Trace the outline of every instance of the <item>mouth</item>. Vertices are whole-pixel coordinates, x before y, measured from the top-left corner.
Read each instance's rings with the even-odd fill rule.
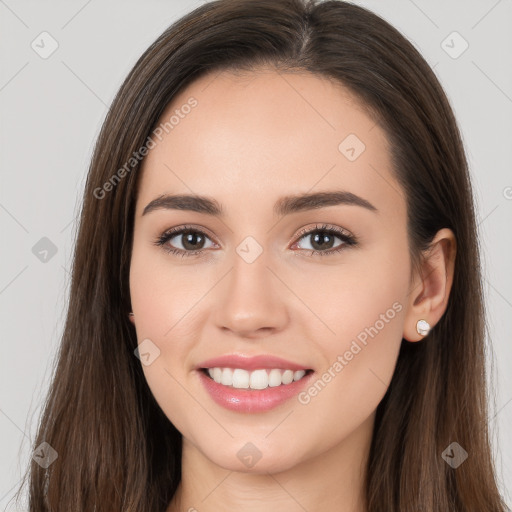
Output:
[[[199,371],[215,382],[227,388],[253,391],[264,390],[268,388],[282,388],[301,380],[313,372],[313,369],[302,369],[298,370],[274,368],[263,368],[250,371],[242,368],[218,367],[212,367],[210,368],[198,368]]]

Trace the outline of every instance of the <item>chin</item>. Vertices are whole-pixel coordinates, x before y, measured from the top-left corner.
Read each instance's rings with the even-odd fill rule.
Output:
[[[227,443],[217,444],[214,451],[199,447],[204,456],[212,463],[227,470],[243,473],[258,474],[277,473],[286,471],[301,463],[296,452],[294,454],[290,444],[290,453],[283,453],[283,443],[262,447],[263,442],[245,440],[233,439],[231,443]],[[247,436],[246,439],[251,439],[252,436]]]

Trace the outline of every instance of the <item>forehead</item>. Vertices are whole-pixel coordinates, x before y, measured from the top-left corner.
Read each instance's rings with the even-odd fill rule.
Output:
[[[149,201],[162,194],[194,194],[211,196],[239,212],[241,208],[271,208],[278,197],[308,192],[343,189],[364,197],[378,208],[395,212],[404,208],[403,192],[393,176],[387,139],[383,130],[368,115],[358,100],[339,83],[307,72],[280,72],[273,70],[258,70],[241,74],[227,71],[204,76],[192,83],[173,99],[160,118],[161,129],[158,137],[151,135],[155,144],[143,161],[137,208],[138,216]]]

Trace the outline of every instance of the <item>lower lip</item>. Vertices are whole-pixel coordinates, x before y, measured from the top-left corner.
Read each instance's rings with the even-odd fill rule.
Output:
[[[274,387],[268,387],[262,390],[240,389],[225,386],[216,382],[205,374],[203,370],[198,370],[200,380],[214,401],[225,408],[233,411],[247,413],[256,413],[270,410],[282,404],[296,395],[305,387],[313,376],[314,372],[307,374],[299,380],[286,385],[282,385]]]

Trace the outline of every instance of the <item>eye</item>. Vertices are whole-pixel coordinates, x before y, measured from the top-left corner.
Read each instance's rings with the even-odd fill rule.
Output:
[[[155,240],[155,245],[162,247],[166,252],[183,256],[193,256],[201,253],[205,247],[205,241],[210,238],[202,230],[196,229],[190,226],[185,226],[168,230]],[[181,244],[181,248],[171,247],[170,242],[174,239],[178,240],[171,245]]]
[[[357,245],[356,238],[344,229],[334,226],[325,225],[316,225],[315,228],[302,230],[299,234],[299,241],[294,243],[292,247],[297,246],[301,239],[309,239],[311,248],[302,248],[311,251],[309,255],[331,255],[339,252],[349,246],[353,246]],[[336,238],[342,241],[337,245],[333,245]]]

